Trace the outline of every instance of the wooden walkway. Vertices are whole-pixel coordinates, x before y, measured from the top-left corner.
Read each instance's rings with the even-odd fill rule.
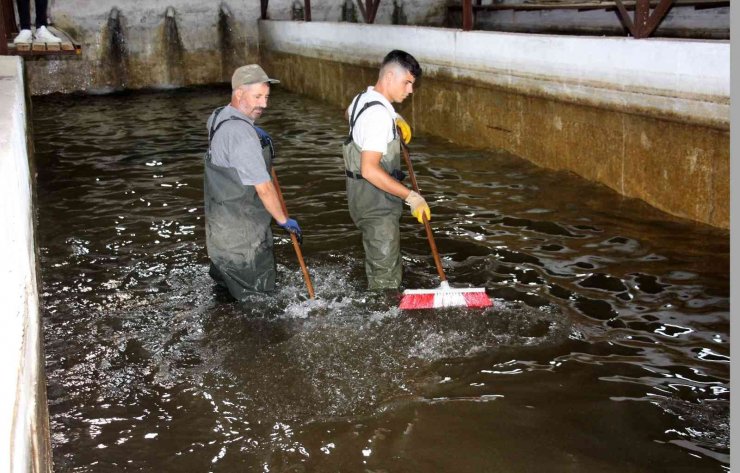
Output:
[[[46,26],[51,32],[63,41],[60,43],[53,43],[35,42],[14,44],[13,39],[18,35],[18,26],[16,23],[16,17],[13,0],[0,0],[0,55],[38,56],[77,55],[81,54],[81,48],[80,44],[63,31],[52,26]]]
[[[22,43],[13,43],[12,39],[7,43],[8,51],[8,55],[31,56],[64,55],[77,55],[81,54],[81,45],[63,31],[49,25],[48,30],[63,41],[60,43],[46,43],[42,42]]]

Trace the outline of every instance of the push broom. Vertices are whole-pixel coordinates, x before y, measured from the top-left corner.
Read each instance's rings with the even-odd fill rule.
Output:
[[[423,309],[464,306],[470,308],[479,308],[488,307],[493,305],[484,288],[452,288],[447,281],[433,236],[430,224],[425,214],[422,211],[422,218],[438,274],[441,282],[439,288],[430,290],[422,289],[408,289],[404,291],[399,307],[401,309]],[[401,145],[404,159],[408,168],[413,190],[418,194],[419,190],[406,144],[402,140]],[[401,132],[399,129],[399,137]]]
[[[314,299],[315,295],[314,290],[307,267],[304,261],[299,242],[295,234],[290,233],[291,240],[302,271],[310,299]],[[280,187],[274,167],[271,170],[272,179],[281,205],[283,212],[287,219],[288,215],[288,212]]]

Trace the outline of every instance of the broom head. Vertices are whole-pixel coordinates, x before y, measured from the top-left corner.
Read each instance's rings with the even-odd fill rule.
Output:
[[[410,310],[415,309],[425,309],[449,307],[457,307],[480,308],[489,307],[493,305],[484,288],[451,288],[447,281],[443,281],[438,289],[424,290],[426,289],[419,289],[405,290],[399,306],[400,309]]]

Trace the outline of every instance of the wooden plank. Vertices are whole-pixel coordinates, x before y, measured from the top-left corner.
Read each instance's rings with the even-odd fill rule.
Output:
[[[62,40],[61,43],[45,43],[41,42],[23,43],[15,44],[11,42],[7,42],[8,54],[12,55],[27,56],[36,56],[69,55],[75,54],[79,55],[81,51],[80,45],[66,33],[62,30],[49,26],[49,31]]]
[[[48,27],[48,28],[55,36],[59,37],[62,41],[60,46],[62,51],[74,51],[81,48],[78,43],[77,43],[65,32],[52,26]]]

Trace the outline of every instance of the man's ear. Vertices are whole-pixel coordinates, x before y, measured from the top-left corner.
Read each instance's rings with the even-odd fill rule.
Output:
[[[392,82],[395,76],[395,72],[394,69],[389,67],[386,71],[383,76],[384,80],[384,82],[388,84]]]

